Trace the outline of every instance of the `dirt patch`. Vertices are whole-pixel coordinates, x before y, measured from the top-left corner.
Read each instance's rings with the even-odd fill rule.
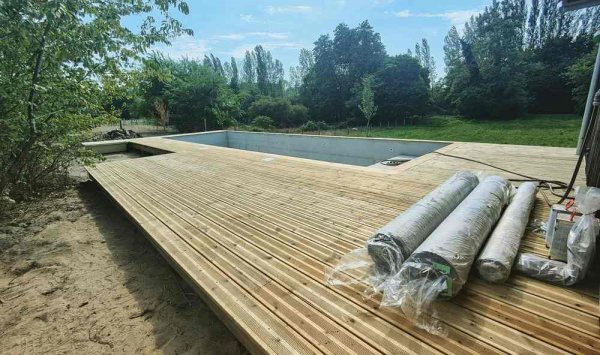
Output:
[[[220,321],[164,260],[152,246],[91,181],[67,190],[17,208],[0,223],[0,349],[5,353],[163,353],[242,354],[247,352]]]

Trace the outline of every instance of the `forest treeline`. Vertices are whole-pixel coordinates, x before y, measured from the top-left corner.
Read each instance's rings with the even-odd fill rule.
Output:
[[[359,108],[365,77],[373,88],[375,109],[373,122],[394,122],[430,114],[455,114],[477,119],[510,119],[530,113],[576,113],[583,109],[596,49],[592,34],[600,23],[600,11],[595,8],[573,12],[563,12],[558,0],[508,0],[495,1],[482,12],[468,21],[461,32],[455,27],[451,27],[444,41],[445,74],[439,79],[429,43],[425,38],[404,54],[392,55],[387,53],[380,36],[366,20],[354,28],[340,23],[333,32],[319,37],[311,50],[301,49],[298,66],[290,68],[287,80],[282,64],[260,45],[245,54],[242,60],[231,59],[223,62],[212,54],[201,60],[175,60],[156,55],[144,61],[138,93],[126,105],[125,116],[138,118],[160,116],[154,106],[166,107],[171,114],[171,122],[183,130],[211,129],[241,124],[249,125],[258,117],[257,125],[266,128],[273,125],[282,128],[299,126],[309,121],[336,126],[364,125],[367,121]]]
[[[313,48],[300,50],[298,64],[285,72],[282,63],[260,44],[246,52],[244,57],[223,59],[210,54],[200,59],[174,59],[150,53],[156,44],[166,44],[181,35],[194,35],[177,18],[190,12],[187,2],[179,0],[94,1],[84,0],[55,0],[35,1],[0,1],[0,184],[0,203],[30,196],[42,187],[62,183],[74,161],[86,163],[93,161],[94,155],[80,145],[91,138],[91,129],[119,118],[143,118],[177,126],[182,131],[214,129],[245,125],[249,128],[296,127],[311,130],[333,126],[342,127],[402,121],[436,113],[455,114],[478,119],[509,119],[528,113],[568,113],[582,110],[597,49],[591,33],[600,26],[600,11],[596,8],[565,13],[557,0],[497,0],[460,28],[450,28],[444,44],[445,73],[439,73],[427,39],[419,40],[413,49],[401,54],[388,53],[378,32],[366,21],[353,27],[343,24],[316,39]],[[140,18],[140,28],[127,28],[122,20],[132,16]]]

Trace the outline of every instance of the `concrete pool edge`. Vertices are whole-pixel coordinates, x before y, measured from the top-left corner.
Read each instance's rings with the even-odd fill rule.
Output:
[[[427,154],[451,144],[451,142],[410,140],[384,138],[354,137],[322,135],[312,135],[281,133],[234,131],[221,131],[211,134],[196,134],[166,137],[167,139],[199,144],[205,144],[243,150],[329,162],[359,166],[373,166],[391,160],[406,162]]]
[[[331,163],[368,167],[389,168],[382,161],[394,160],[405,162],[410,161],[453,144],[454,142],[425,140],[410,140],[406,139],[312,135],[281,133],[236,131],[230,130],[219,130],[219,131],[179,134],[114,141],[85,142],[84,146],[101,154],[106,154],[122,152],[128,150],[138,150],[152,154],[169,153],[163,149],[157,151],[144,144],[150,140],[162,139],[216,147],[242,150],[260,153],[326,162]]]

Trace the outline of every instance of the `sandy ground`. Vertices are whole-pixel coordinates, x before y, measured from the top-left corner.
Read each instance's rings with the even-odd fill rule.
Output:
[[[243,354],[248,353],[212,312],[194,293],[149,243],[92,182],[84,182],[63,192],[17,207],[11,215],[0,222],[0,353],[16,354],[79,353],[95,354],[100,353]]]

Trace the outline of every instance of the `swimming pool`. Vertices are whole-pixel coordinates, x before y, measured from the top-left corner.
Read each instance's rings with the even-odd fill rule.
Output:
[[[387,160],[407,161],[434,151],[450,144],[450,142],[371,138],[311,135],[234,131],[214,131],[170,136],[165,138],[194,143],[205,144],[244,150],[268,153],[345,164],[364,166],[371,166]]]

